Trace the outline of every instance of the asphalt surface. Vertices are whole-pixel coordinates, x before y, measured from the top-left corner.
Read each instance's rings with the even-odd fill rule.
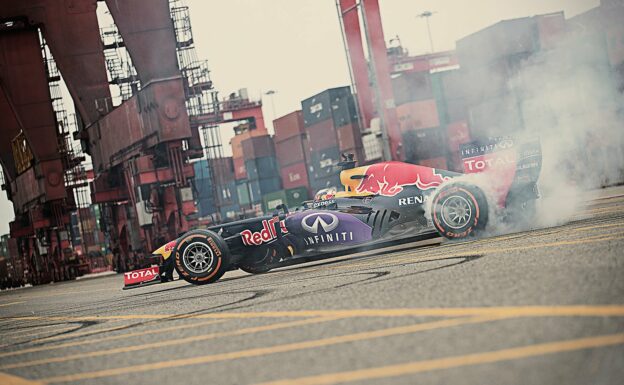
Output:
[[[589,202],[565,225],[458,243],[431,241],[378,250],[275,270],[267,274],[254,276],[232,271],[216,284],[198,287],[181,281],[122,291],[123,277],[115,275],[0,293],[0,384],[66,383],[85,384],[328,384],[341,383],[374,384],[622,384],[624,372],[624,201],[621,188],[602,191],[600,198]]]

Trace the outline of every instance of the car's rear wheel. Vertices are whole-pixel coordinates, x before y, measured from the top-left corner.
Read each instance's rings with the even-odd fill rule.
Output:
[[[229,251],[225,241],[213,232],[206,230],[195,230],[187,233],[181,237],[173,252],[175,260],[175,268],[181,278],[191,283],[199,285],[211,283],[216,281],[227,271],[229,262]]]
[[[435,227],[438,232],[445,237],[451,239],[460,239],[468,237],[485,228],[488,217],[488,210],[487,201],[483,192],[475,186],[462,184],[451,184],[440,189],[434,197],[432,204],[432,220]]]

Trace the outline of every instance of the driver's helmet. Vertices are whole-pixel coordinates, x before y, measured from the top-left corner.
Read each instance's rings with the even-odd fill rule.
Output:
[[[319,190],[316,194],[314,198],[315,201],[319,201],[331,199],[336,195],[336,191],[337,191],[335,187],[329,187],[331,188],[327,188]]]

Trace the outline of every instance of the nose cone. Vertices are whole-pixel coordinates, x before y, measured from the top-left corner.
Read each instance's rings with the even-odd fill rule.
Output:
[[[171,254],[175,247],[177,243],[177,239],[162,246],[156,250],[152,252],[152,255],[160,255],[165,259],[167,259]]]

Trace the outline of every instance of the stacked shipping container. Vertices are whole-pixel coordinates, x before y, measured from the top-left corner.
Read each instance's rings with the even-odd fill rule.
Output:
[[[249,200],[252,205],[257,205],[262,203],[263,195],[280,190],[281,186],[280,174],[275,154],[275,150],[272,138],[268,135],[263,135],[249,138],[242,141],[242,146],[245,164],[249,194]]]
[[[302,111],[296,111],[277,119],[273,123],[275,130],[274,140],[277,159],[280,167],[280,173],[283,186],[286,190],[303,186],[309,188],[309,182],[307,168],[307,164],[309,157],[309,150],[307,141],[305,135]]]
[[[310,152],[309,162],[308,166],[310,185],[313,192],[329,187],[340,187],[339,170],[335,165],[339,162],[342,153],[353,153],[358,161],[364,160],[362,141],[354,99],[349,87],[341,87],[329,89],[303,101],[302,106],[304,126]]]

